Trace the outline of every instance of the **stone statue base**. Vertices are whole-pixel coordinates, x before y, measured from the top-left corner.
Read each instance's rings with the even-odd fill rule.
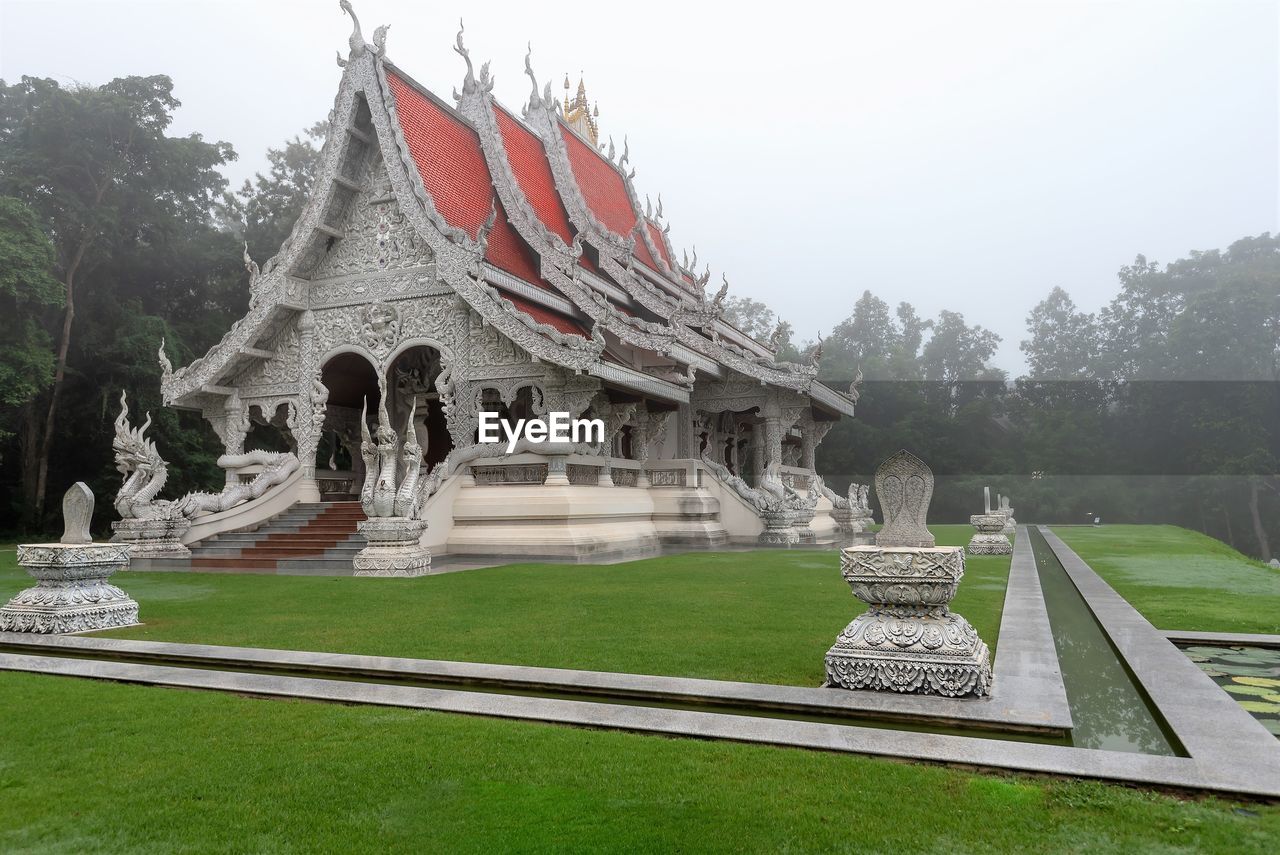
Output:
[[[966,548],[970,555],[1003,555],[1012,553],[1012,545],[1004,531],[1005,517],[997,513],[972,515],[969,519],[977,531]]]
[[[988,695],[992,678],[989,649],[966,619],[946,607],[956,591],[964,569],[964,550],[960,547],[895,547],[861,546],[842,549],[841,572],[857,597],[871,606],[844,629],[825,656],[826,685],[850,689],[869,689],[955,697]]]
[[[417,577],[426,575],[430,572],[431,555],[429,549],[421,545],[420,539],[427,526],[426,521],[400,517],[372,517],[357,523],[357,529],[366,537],[367,546],[358,553],[353,560],[356,576],[385,577]]]
[[[171,519],[143,519],[131,518],[113,522],[114,540],[131,545],[130,558],[164,559],[169,558],[190,558],[191,552],[181,541],[181,537],[191,528],[191,521],[185,518]]]
[[[765,526],[758,538],[758,543],[762,545],[781,546],[792,546],[801,543],[801,537],[792,524],[792,515],[789,511],[775,512],[762,512],[762,518]]]
[[[18,563],[39,582],[36,586],[23,590],[0,609],[0,631],[58,634],[101,630],[138,624],[138,604],[124,592],[107,581],[112,574],[129,566],[131,546],[119,543],[27,544],[18,546]]]
[[[797,536],[797,542],[803,544],[813,544],[817,541],[816,534],[810,525],[815,516],[815,511],[810,509],[793,512],[792,524]]]
[[[1002,531],[1003,535],[1011,535],[1016,533],[1016,521],[1011,513],[1004,515],[1004,521]]]

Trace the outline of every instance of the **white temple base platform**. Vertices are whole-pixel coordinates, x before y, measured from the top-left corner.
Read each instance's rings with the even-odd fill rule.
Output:
[[[650,487],[649,493],[654,509],[652,518],[656,533],[663,546],[702,548],[713,548],[729,543],[729,534],[720,519],[720,501],[703,488],[677,487]]]
[[[112,574],[128,566],[130,546],[118,543],[93,543],[67,544],[54,543],[18,546],[18,561],[39,583],[19,593],[0,609],[0,631],[58,634],[94,631],[138,624],[138,604],[124,592],[107,581]]]
[[[661,543],[654,519],[655,503],[649,489],[577,485],[527,484],[462,486],[453,506],[453,527],[446,544],[449,555],[517,556],[532,559],[581,560],[605,558],[640,557],[659,553]]]

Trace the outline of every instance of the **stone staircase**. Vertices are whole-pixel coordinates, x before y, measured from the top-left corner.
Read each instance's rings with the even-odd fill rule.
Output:
[[[357,523],[366,518],[359,501],[339,501],[335,502],[296,504],[253,531],[221,534],[193,546],[188,569],[197,572],[273,573],[296,575],[340,575],[353,573],[352,559],[365,545],[365,538],[357,532]]]

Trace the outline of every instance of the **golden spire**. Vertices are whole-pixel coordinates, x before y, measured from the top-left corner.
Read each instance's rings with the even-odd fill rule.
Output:
[[[568,94],[571,87],[569,75],[566,73],[564,84],[565,92],[563,111],[563,117],[566,123],[582,136],[590,141],[592,145],[598,145],[598,124],[596,120],[599,114],[598,105],[592,105],[588,99],[583,78],[581,74],[575,96],[571,101]]]

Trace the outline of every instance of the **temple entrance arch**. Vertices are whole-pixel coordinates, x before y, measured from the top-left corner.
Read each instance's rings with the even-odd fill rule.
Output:
[[[354,498],[358,494],[363,483],[364,467],[360,452],[361,437],[360,420],[362,409],[367,407],[375,424],[381,397],[376,366],[367,355],[356,350],[343,350],[330,355],[322,364],[321,381],[328,391],[325,420],[318,444],[317,482],[322,498],[330,500]]]
[[[442,402],[436,384],[445,366],[445,356],[439,347],[425,341],[404,347],[387,363],[386,384],[388,392],[388,414],[397,431],[402,431],[410,410],[414,410],[418,441],[424,451],[424,466],[428,472],[442,461],[452,449],[453,445]]]

